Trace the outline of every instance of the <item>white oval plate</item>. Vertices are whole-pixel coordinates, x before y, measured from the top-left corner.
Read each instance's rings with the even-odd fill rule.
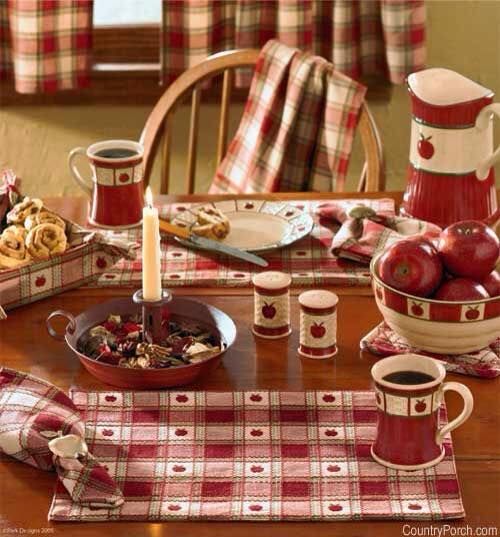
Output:
[[[196,219],[196,212],[200,207],[212,206],[222,211],[229,218],[231,229],[229,235],[221,242],[230,246],[251,252],[259,252],[277,249],[287,246],[308,235],[312,230],[314,223],[312,217],[300,209],[286,202],[282,202],[259,200],[227,200],[200,204],[188,207],[178,206],[176,214],[171,223],[189,228]],[[198,247],[189,241],[177,238],[179,242],[191,247]]]

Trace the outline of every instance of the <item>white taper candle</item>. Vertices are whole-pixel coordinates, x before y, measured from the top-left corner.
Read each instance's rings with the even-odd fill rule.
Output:
[[[149,186],[145,194],[146,205],[143,209],[143,222],[142,227],[143,235],[142,258],[142,277],[143,299],[147,301],[160,301],[162,292],[161,275],[160,238],[158,209],[153,206],[152,192]]]

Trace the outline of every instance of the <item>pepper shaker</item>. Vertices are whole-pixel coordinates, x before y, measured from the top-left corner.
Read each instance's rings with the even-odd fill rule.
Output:
[[[290,314],[290,294],[291,276],[282,272],[274,271],[267,271],[258,274],[253,277],[254,293],[254,323],[252,331],[256,335],[263,338],[274,339],[287,336],[291,333]]]
[[[322,290],[312,290],[301,293],[298,299],[300,306],[300,344],[297,352],[302,356],[309,358],[320,359],[330,358],[337,353],[337,310],[338,296],[330,291]]]

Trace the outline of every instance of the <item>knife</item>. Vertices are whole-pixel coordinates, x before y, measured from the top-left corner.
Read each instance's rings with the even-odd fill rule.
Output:
[[[186,240],[203,249],[224,253],[229,256],[235,257],[262,267],[267,267],[268,263],[266,260],[258,256],[243,250],[224,244],[220,242],[193,234],[188,228],[181,227],[160,219],[159,224],[160,230],[175,236]]]

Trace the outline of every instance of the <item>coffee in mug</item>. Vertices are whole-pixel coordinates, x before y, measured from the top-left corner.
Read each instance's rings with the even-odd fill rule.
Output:
[[[90,206],[89,223],[99,227],[117,229],[124,229],[137,226],[142,222],[143,196],[143,146],[137,142],[125,140],[109,140],[92,144],[87,149],[79,147],[72,150],[69,155],[68,162],[72,174],[76,182],[91,198]],[[81,175],[75,164],[75,160],[78,155],[85,155],[90,166],[92,174],[90,181],[86,181]]]
[[[445,436],[467,420],[473,409],[473,398],[471,392],[465,385],[455,382],[445,382],[446,371],[442,363],[434,359],[414,354],[404,354],[382,359],[373,366],[371,372],[374,383],[378,421],[376,438],[371,448],[372,457],[381,464],[390,468],[402,470],[416,470],[430,467],[440,462],[445,454],[443,443]],[[457,391],[464,401],[464,407],[460,415],[442,427],[439,420],[439,410],[446,391]]]

